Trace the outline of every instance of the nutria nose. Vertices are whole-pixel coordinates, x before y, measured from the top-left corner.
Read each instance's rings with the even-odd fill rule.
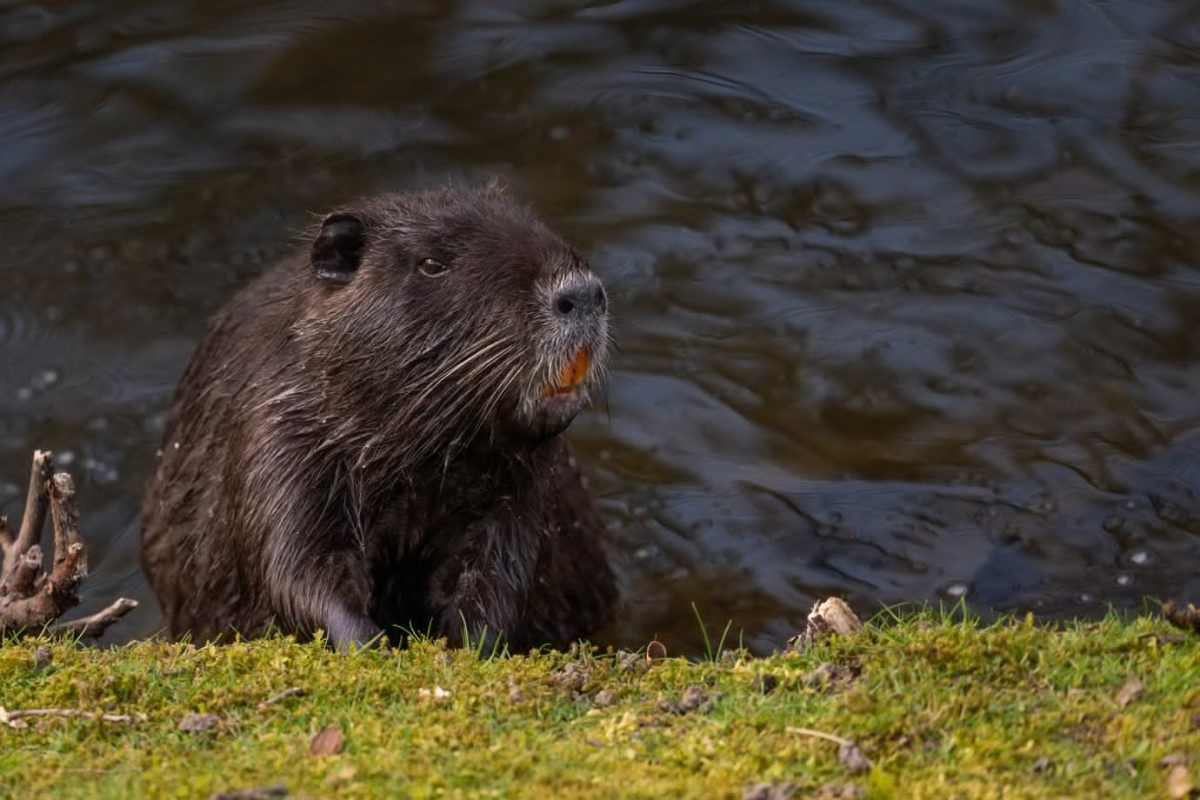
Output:
[[[604,313],[607,301],[603,286],[594,275],[574,277],[555,294],[552,303],[554,309],[557,315],[566,318],[580,317]]]

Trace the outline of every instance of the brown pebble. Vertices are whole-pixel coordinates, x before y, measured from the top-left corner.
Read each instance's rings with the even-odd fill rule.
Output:
[[[337,726],[329,724],[312,738],[310,745],[310,753],[314,756],[334,755],[340,752],[342,747],[342,734]]]
[[[612,705],[616,702],[616,698],[613,692],[609,690],[601,690],[595,694],[592,700],[593,704],[597,707],[604,708]]]

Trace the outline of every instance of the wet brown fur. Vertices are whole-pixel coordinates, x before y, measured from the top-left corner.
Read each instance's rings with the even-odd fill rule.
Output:
[[[213,320],[180,382],[143,510],[143,563],[173,634],[209,640],[236,632],[258,636],[273,627],[307,637],[322,628],[340,645],[404,627],[451,638],[503,635],[515,649],[565,642],[587,634],[608,615],[616,595],[613,576],[601,548],[602,527],[567,444],[557,433],[565,421],[539,409],[540,390],[579,346],[589,346],[593,362],[584,391],[601,381],[607,349],[607,319],[602,310],[563,325],[550,308],[557,286],[594,278],[576,254],[531,214],[498,189],[450,187],[426,193],[389,195],[361,202],[341,212],[361,223],[364,239],[358,268],[330,279],[315,271],[308,247],[278,264],[240,292]],[[431,279],[420,272],[424,258],[435,258],[449,266],[444,276]]]

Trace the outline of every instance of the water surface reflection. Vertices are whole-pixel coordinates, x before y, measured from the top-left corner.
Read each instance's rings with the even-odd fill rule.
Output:
[[[1143,595],[1200,597],[1200,269],[1200,11],[1194,3],[906,0],[775,2],[156,2],[9,3],[0,20],[0,504],[15,515],[29,451],[52,446],[80,477],[96,603],[119,592],[150,600],[136,563],[136,508],[171,388],[206,318],[241,283],[287,247],[310,215],[359,194],[500,172],[589,255],[613,295],[621,350],[607,403],[572,429],[613,529],[626,600],[604,640],[636,645],[657,633],[681,648],[699,643],[690,601],[713,623],[731,618],[750,643],[766,648],[792,633],[815,596],[840,592],[861,603],[967,598],[977,605],[1071,615],[1140,605]],[[147,602],[123,635],[154,631],[158,612]]]

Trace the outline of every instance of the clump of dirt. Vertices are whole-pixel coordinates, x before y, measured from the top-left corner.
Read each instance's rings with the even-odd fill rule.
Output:
[[[719,663],[723,666],[732,666],[742,661],[751,660],[753,656],[750,651],[744,648],[722,650],[719,659]]]
[[[190,713],[183,716],[178,724],[178,730],[189,733],[204,733],[212,731],[218,728],[221,723],[221,719],[218,715],[209,713]]]
[[[778,677],[770,673],[764,673],[755,677],[752,682],[752,688],[763,695],[771,694],[779,685],[779,681]]]
[[[550,675],[550,682],[561,692],[571,697],[578,697],[590,683],[590,671],[586,666],[582,666],[574,662],[568,662],[559,670]]]
[[[872,762],[864,754],[858,744],[852,741],[846,741],[839,744],[838,757],[841,764],[852,773],[861,773],[868,772],[872,767]]]
[[[834,662],[828,662],[819,665],[802,676],[800,680],[803,686],[807,688],[829,692],[837,691],[846,687],[858,679],[861,671],[858,667],[850,664]]]
[[[616,663],[618,671],[625,672],[630,672],[639,674],[647,671],[649,667],[649,663],[644,655],[634,652],[622,650],[617,652]]]
[[[715,702],[720,699],[720,693],[715,693],[711,698],[702,686],[693,685],[686,688],[678,701],[663,698],[659,700],[657,706],[661,712],[679,715],[685,715],[696,711],[707,712],[711,709]]]
[[[800,792],[802,788],[799,784],[788,782],[769,784],[764,783],[752,784],[746,787],[743,793],[743,800],[786,800]]]
[[[855,784],[830,782],[819,787],[813,797],[819,800],[857,800],[866,797],[866,790]]]

